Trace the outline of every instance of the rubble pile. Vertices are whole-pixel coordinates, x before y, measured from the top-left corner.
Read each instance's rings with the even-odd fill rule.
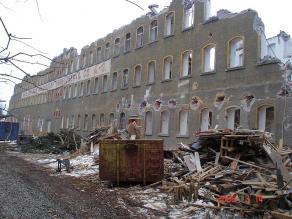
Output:
[[[55,134],[56,133],[49,133],[43,136],[36,137],[30,136],[25,136],[25,139],[21,136],[18,138],[23,139],[18,141],[18,145],[20,145],[21,149],[22,152],[27,153],[52,153],[57,154],[62,153],[65,151],[73,151],[77,150],[80,146],[81,142],[81,136],[77,134],[74,130],[70,129],[61,129],[59,133]]]
[[[249,130],[214,130],[210,131],[197,133],[198,141],[189,145],[181,144],[178,150],[173,152],[173,160],[165,159],[165,177],[160,188],[163,191],[173,193],[175,202],[187,201],[193,206],[205,208],[235,210],[243,213],[248,217],[255,214],[262,215],[268,212],[275,214],[291,210],[292,206],[292,184],[291,167],[292,149],[288,147],[286,148],[276,148],[271,142],[269,133]]]

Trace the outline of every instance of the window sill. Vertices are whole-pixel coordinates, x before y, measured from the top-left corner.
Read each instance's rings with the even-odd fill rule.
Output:
[[[127,50],[129,51],[124,51],[124,55],[125,55],[131,52],[131,50]]]
[[[150,86],[155,84],[155,82],[150,82],[145,84],[146,86]]]
[[[174,33],[167,35],[164,36],[164,39],[170,38],[174,36]]]
[[[238,67],[234,67],[230,68],[230,67],[225,70],[227,72],[231,71],[242,70],[246,68],[243,66],[236,66]]]
[[[137,47],[136,46],[135,50],[139,50],[139,49],[143,48],[144,45],[141,46]]]
[[[187,27],[182,29],[182,32],[186,32],[194,28],[194,25],[193,25],[189,27]]]
[[[165,79],[160,82],[162,83],[169,82],[173,80],[171,79]]]
[[[188,134],[184,135],[178,134],[177,133],[176,138],[189,138],[189,135]]]
[[[122,90],[124,90],[128,89],[128,86],[126,87],[119,88]]]
[[[98,92],[94,92],[93,95],[98,95],[100,93]]]
[[[89,95],[91,94],[87,94],[87,95],[84,96],[86,97],[91,96]]]
[[[110,91],[113,92],[117,91],[117,88],[113,89]]]
[[[149,41],[148,45],[152,45],[158,42],[158,39],[155,40],[150,42]]]
[[[216,73],[216,71],[208,71],[210,72],[205,72],[200,74],[200,76],[204,76],[217,74]]]
[[[179,78],[179,80],[183,80],[188,79],[193,77],[190,75],[186,75],[188,76],[183,76]]]
[[[265,61],[261,60],[256,63],[256,66],[262,66],[272,64],[277,64],[281,62],[280,60],[276,59],[274,60],[269,60]]]
[[[108,92],[109,91],[102,91],[101,94],[104,94]]]
[[[169,137],[171,135],[167,134],[159,133],[158,136],[163,137]]]
[[[138,88],[142,86],[140,85],[133,85],[132,87],[134,88]]]

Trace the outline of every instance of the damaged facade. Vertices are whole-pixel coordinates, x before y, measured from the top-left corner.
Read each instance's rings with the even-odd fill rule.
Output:
[[[250,10],[234,13],[224,10],[218,11],[216,16],[210,17],[210,1],[190,1],[174,0],[169,7],[158,13],[155,10],[82,49],[80,55],[75,48],[67,49],[51,63],[50,67],[36,76],[24,79],[33,83],[23,82],[15,86],[14,94],[10,101],[10,111],[21,124],[21,128],[25,133],[38,135],[44,132],[57,131],[61,128],[76,128],[83,135],[99,126],[107,125],[116,122],[120,129],[127,128],[128,118],[134,116],[141,119],[146,138],[164,138],[166,150],[176,148],[177,142],[189,142],[194,138],[193,133],[214,128],[229,128],[258,129],[272,132],[275,143],[284,138],[284,144],[292,144],[292,116],[291,89],[292,85],[291,68],[289,61],[291,48],[279,49],[283,43],[290,42],[290,36],[283,32],[274,38],[266,39],[264,33],[264,26],[256,11]]]

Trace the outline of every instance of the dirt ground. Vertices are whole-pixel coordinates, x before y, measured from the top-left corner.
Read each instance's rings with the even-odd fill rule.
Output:
[[[99,185],[82,179],[66,176],[60,177],[52,176],[53,172],[49,170],[2,151],[0,154],[0,218],[130,218],[145,218],[146,216],[141,213],[136,211],[134,207],[129,203],[124,203],[115,191],[110,189],[106,189]]]

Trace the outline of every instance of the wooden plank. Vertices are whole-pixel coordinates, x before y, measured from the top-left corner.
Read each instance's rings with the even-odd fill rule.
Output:
[[[195,156],[192,155],[190,155],[194,157],[192,158],[196,160],[195,161],[196,168],[198,172],[202,172],[201,161],[200,160],[199,153],[197,152],[195,152]]]
[[[287,213],[289,212],[286,213],[283,213],[275,211],[272,211],[271,213],[273,218],[278,219],[292,219],[292,214],[291,212]]]
[[[228,156],[223,156],[224,158],[234,161],[238,161],[240,163],[253,167],[260,169],[261,169],[265,170],[270,171],[269,169],[262,167],[252,164],[248,163],[243,161],[237,160]]]
[[[215,163],[215,165],[218,165],[220,156],[220,152],[216,152]]]

